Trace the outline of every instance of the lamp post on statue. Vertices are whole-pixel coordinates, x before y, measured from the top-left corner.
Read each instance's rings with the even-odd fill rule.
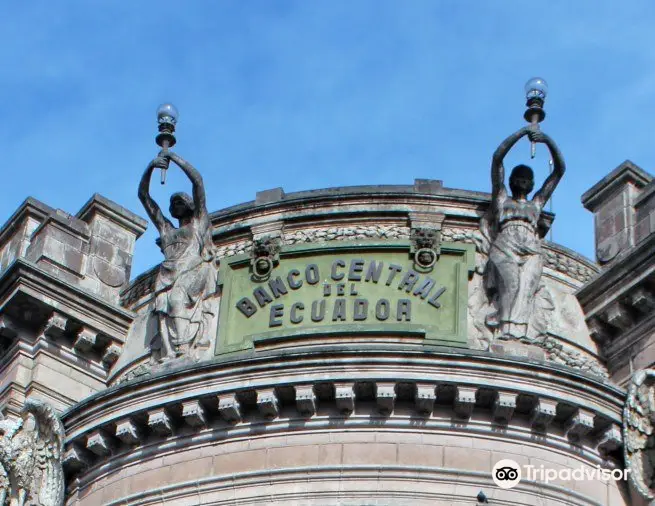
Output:
[[[526,106],[527,108],[524,114],[524,117],[530,124],[537,125],[544,120],[546,114],[543,108],[545,100],[548,90],[548,86],[544,78],[534,77],[527,82],[525,86],[526,98]],[[536,145],[533,141],[531,144],[531,158],[534,158],[536,153]]]
[[[165,151],[174,146],[176,142],[176,139],[174,135],[176,123],[179,117],[179,114],[175,106],[169,103],[166,103],[159,106],[157,110],[157,117],[159,134],[156,137],[156,143]],[[166,178],[166,172],[169,167],[161,167],[161,185],[165,184]]]

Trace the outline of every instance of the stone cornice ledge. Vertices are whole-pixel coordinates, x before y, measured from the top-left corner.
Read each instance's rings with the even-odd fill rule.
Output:
[[[83,322],[93,322],[96,328],[117,341],[123,342],[131,324],[135,317],[134,313],[119,306],[111,304],[98,297],[61,280],[30,262],[23,259],[16,259],[0,277],[0,311],[9,303],[16,294],[21,292],[41,302]]]
[[[350,428],[359,430],[384,426],[385,430],[462,432],[520,441],[524,444],[545,444],[568,452],[572,451],[598,463],[621,446],[620,430],[624,393],[615,387],[578,374],[534,364],[472,355],[353,351],[338,353],[332,348],[328,353],[288,353],[284,356],[260,357],[175,371],[137,382],[130,382],[94,396],[70,409],[63,417],[67,432],[67,470],[72,474],[81,471],[84,481],[115,468],[120,462],[220,440],[244,438],[302,430],[320,431]]]

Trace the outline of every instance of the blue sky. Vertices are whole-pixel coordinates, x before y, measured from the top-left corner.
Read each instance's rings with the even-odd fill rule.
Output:
[[[0,215],[4,221],[28,194],[73,214],[96,191],[145,217],[135,192],[143,169],[157,152],[155,111],[160,102],[172,101],[180,111],[177,152],[201,170],[207,184],[210,211],[253,199],[256,191],[281,186],[288,192],[341,185],[380,184],[412,184],[415,178],[442,179],[447,187],[489,191],[489,159],[500,141],[523,124],[523,83],[535,74],[546,78],[550,86],[543,129],[559,143],[567,162],[567,174],[554,196],[554,241],[593,257],[593,219],[580,203],[580,195],[626,158],[652,173],[655,169],[655,51],[655,3],[651,1],[618,2],[593,0],[528,2],[522,1],[371,0],[227,1],[62,1],[56,2],[13,2],[4,6],[0,26],[0,132],[4,173]],[[137,244],[133,276],[161,260],[153,225]],[[169,170],[169,185],[153,185],[154,194],[165,206],[170,192],[188,188],[182,176]],[[532,164],[539,180],[548,173],[544,147]],[[518,145],[507,164],[529,160],[528,143]]]

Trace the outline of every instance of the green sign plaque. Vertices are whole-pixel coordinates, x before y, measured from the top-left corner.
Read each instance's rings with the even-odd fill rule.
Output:
[[[268,279],[258,280],[252,276],[249,255],[222,258],[220,265],[220,281],[222,293],[216,354],[248,349],[260,341],[313,337],[319,341],[324,336],[357,334],[362,335],[410,335],[423,337],[427,343],[461,347],[467,347],[466,324],[469,274],[474,266],[474,247],[459,243],[442,244],[440,259],[430,271],[421,270],[415,266],[410,254],[410,244],[406,241],[338,243],[319,243],[286,247],[280,252],[280,261]]]

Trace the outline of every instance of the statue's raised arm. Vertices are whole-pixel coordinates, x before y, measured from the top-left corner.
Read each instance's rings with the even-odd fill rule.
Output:
[[[164,216],[159,206],[149,193],[149,188],[152,175],[155,168],[167,168],[168,163],[165,158],[158,156],[149,163],[140,181],[138,192],[138,196],[144,207],[148,215],[155,225],[160,233],[170,228],[174,228],[172,223]]]
[[[196,217],[206,216],[208,214],[206,206],[206,197],[203,179],[200,173],[188,162],[175,153],[169,151],[168,153],[169,158],[178,165],[191,181],[194,205],[194,213]]]
[[[498,147],[494,153],[492,159],[491,173],[492,185],[492,197],[495,202],[500,195],[506,196],[504,159],[513,146],[524,136],[527,135],[528,131],[527,127],[515,132],[506,138]]]
[[[545,204],[551,197],[555,189],[559,183],[565,171],[565,163],[561,152],[551,137],[536,129],[531,129],[528,133],[529,137],[532,142],[541,143],[545,144],[549,149],[553,163],[553,169],[543,184],[540,190],[536,192],[532,200],[543,208]]]

